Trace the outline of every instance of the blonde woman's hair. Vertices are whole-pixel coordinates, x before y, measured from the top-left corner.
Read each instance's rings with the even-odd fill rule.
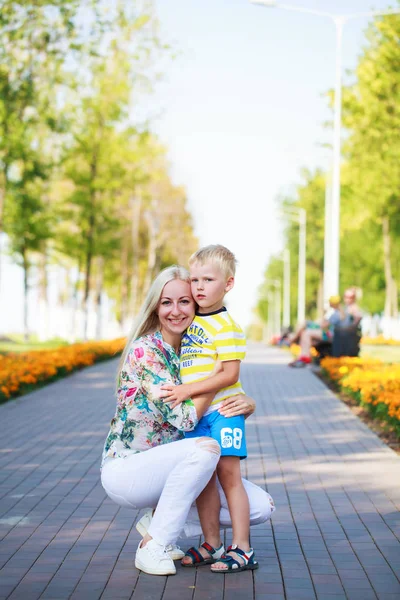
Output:
[[[124,364],[131,345],[133,341],[143,336],[156,331],[160,326],[157,310],[164,286],[172,280],[180,280],[190,283],[190,276],[188,271],[183,267],[175,265],[166,268],[159,273],[154,280],[149,290],[138,315],[128,336],[127,342],[118,365],[117,382],[118,386],[119,376]]]
[[[209,245],[200,249],[191,256],[189,260],[189,267],[195,263],[199,263],[201,265],[208,263],[212,263],[218,267],[223,272],[226,277],[234,277],[235,275],[237,261],[233,253],[228,249],[221,245],[218,244],[214,245]]]

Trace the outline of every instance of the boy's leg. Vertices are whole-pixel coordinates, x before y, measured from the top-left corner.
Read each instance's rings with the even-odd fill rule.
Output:
[[[216,481],[216,474],[215,472],[209,482],[198,497],[196,501],[196,505],[204,539],[208,544],[214,548],[219,548],[221,544],[220,535],[220,525],[219,520],[221,504],[220,497]],[[191,432],[186,433],[184,437],[194,437],[198,435],[211,435],[209,420],[207,416],[201,419],[195,429]],[[209,553],[205,548],[201,547],[197,551],[205,558],[209,558]],[[185,556],[181,562],[188,565],[193,564],[193,559],[189,556]]]
[[[240,548],[246,551],[250,549],[249,541],[250,527],[250,513],[248,496],[244,488],[241,476],[240,467],[240,459],[235,456],[225,456],[220,458],[217,468],[218,477],[227,499],[230,514],[232,523],[233,535],[232,544],[236,544]]]
[[[218,478],[226,497],[231,518],[233,533],[233,543],[245,552],[250,550],[249,539],[250,517],[249,500],[241,478],[240,465],[240,459],[247,457],[247,452],[245,436],[245,421],[244,416],[232,417],[228,418],[216,413],[211,424],[211,436],[221,444],[221,457],[217,467]],[[226,570],[226,564],[216,562],[214,568]],[[235,552],[234,557],[240,564],[243,560]]]
[[[218,477],[227,499],[232,525],[233,533],[232,548],[228,550],[228,556],[232,559],[237,562],[239,566],[244,568],[247,560],[251,557],[254,561],[254,555],[249,543],[250,529],[250,513],[248,496],[243,485],[240,470],[240,459],[235,456],[225,456],[220,458],[217,470]],[[225,560],[219,560],[210,567],[212,571],[226,571],[230,568]],[[234,552],[236,547],[239,552]]]

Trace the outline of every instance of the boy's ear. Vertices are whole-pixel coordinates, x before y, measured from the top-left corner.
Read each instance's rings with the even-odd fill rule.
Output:
[[[225,290],[226,293],[231,290],[234,286],[234,277],[232,276],[230,276],[227,281],[226,283]]]

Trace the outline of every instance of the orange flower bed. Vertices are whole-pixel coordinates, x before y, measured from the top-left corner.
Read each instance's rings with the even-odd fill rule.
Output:
[[[300,345],[294,343],[290,345],[290,352],[295,356],[300,356],[301,349]],[[319,355],[318,351],[313,347],[311,347],[311,351],[310,352],[312,357],[318,357]]]
[[[322,359],[320,364],[322,369],[334,382],[339,383],[341,380],[355,369],[380,370],[382,367],[383,363],[380,359],[353,357],[343,357],[339,358],[327,357]]]
[[[400,344],[400,340],[396,340],[392,338],[386,338],[382,335],[378,335],[380,336],[373,337],[363,336],[361,340],[361,344],[370,345],[380,345],[399,346]]]
[[[322,371],[344,391],[350,394],[362,404],[367,407],[374,416],[389,421],[400,435],[400,364],[386,364],[377,359],[341,357],[342,358],[326,358],[321,361]]]
[[[15,397],[73,371],[91,365],[99,361],[114,357],[123,350],[125,343],[125,338],[108,341],[90,342],[75,344],[54,350],[35,351],[16,353],[8,353],[0,356],[0,401]]]

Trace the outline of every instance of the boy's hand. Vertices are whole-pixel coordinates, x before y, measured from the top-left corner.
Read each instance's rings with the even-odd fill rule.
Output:
[[[186,385],[182,385],[176,386],[169,384],[164,384],[161,388],[160,398],[162,398],[164,402],[171,403],[171,408],[174,408],[184,401],[190,398],[190,394],[188,390]]]

